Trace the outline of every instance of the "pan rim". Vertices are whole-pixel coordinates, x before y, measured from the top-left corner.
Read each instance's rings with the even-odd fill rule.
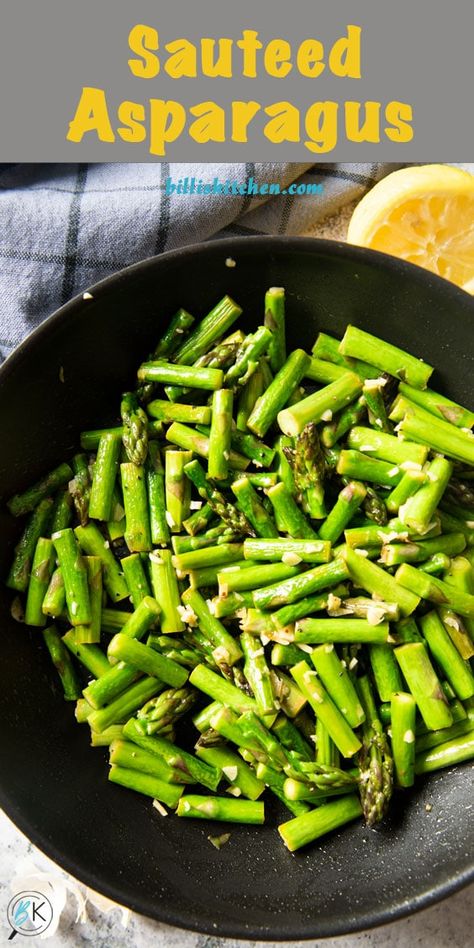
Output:
[[[8,817],[43,853],[84,884],[103,893],[120,904],[124,904],[140,914],[161,922],[200,933],[218,936],[271,941],[294,939],[304,940],[344,935],[390,923],[427,907],[455,893],[474,880],[474,867],[427,888],[399,904],[394,900],[393,906],[356,915],[340,924],[338,918],[314,919],[313,923],[296,925],[280,939],[276,932],[250,925],[246,927],[223,920],[216,924],[209,913],[197,919],[187,910],[174,911],[166,902],[151,904],[139,896],[125,899],[119,887],[105,882],[87,869],[77,872],[77,866],[48,839],[15,804],[0,783],[0,803]],[[198,256],[208,251],[237,255],[242,250],[263,249],[327,255],[388,269],[402,278],[410,277],[447,299],[451,298],[474,312],[474,299],[458,287],[422,268],[382,253],[337,241],[308,237],[266,235],[262,236],[229,237],[186,246],[137,262],[112,274],[89,288],[92,295],[101,295],[122,281],[158,266],[165,268],[168,262]],[[85,304],[82,291],[54,312],[21,342],[0,367],[0,388],[11,372],[16,372],[38,340],[45,338],[72,314],[83,312]]]

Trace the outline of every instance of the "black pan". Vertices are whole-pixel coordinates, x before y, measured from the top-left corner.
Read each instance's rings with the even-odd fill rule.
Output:
[[[229,844],[217,852],[205,838],[223,826],[160,817],[149,801],[107,782],[106,753],[88,746],[87,728],[75,725],[72,707],[63,701],[38,637],[15,624],[9,616],[10,594],[0,586],[2,633],[0,696],[1,802],[12,820],[45,852],[74,876],[122,904],[161,921],[215,935],[274,940],[332,936],[388,922],[454,892],[473,878],[473,824],[467,822],[472,796],[472,770],[469,765],[437,775],[396,801],[389,820],[374,832],[357,823],[292,856],[281,843],[274,825],[284,814],[270,804],[268,825],[261,828],[234,827]],[[166,254],[113,276],[92,289],[93,300],[75,299],[44,323],[9,359],[0,372],[0,497],[7,498],[73,451],[80,429],[112,422],[121,391],[133,384],[136,365],[149,352],[168,318],[181,304],[200,316],[226,291],[244,305],[248,326],[261,321],[264,290],[274,284],[287,288],[289,345],[310,347],[319,328],[341,335],[348,321],[379,334],[437,366],[434,385],[474,409],[472,382],[474,367],[474,301],[467,295],[428,273],[385,256],[326,241],[274,237],[219,241]],[[19,527],[2,509],[0,516],[0,572],[5,575]],[[234,269],[224,265],[229,255],[237,262]]]

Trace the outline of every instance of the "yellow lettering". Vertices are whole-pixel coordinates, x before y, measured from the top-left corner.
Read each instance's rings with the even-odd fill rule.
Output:
[[[234,101],[232,104],[232,133],[231,140],[240,143],[245,143],[248,141],[247,130],[249,124],[260,110],[262,105],[255,101]]]
[[[119,105],[118,112],[118,120],[124,123],[124,127],[120,127],[116,130],[118,134],[125,142],[136,143],[144,141],[146,137],[146,130],[141,123],[145,122],[145,109],[143,104],[137,103],[130,101],[124,101]]]
[[[159,58],[151,51],[159,49],[159,36],[157,30],[151,27],[141,24],[136,24],[129,33],[128,42],[130,50],[142,58],[140,59],[129,59],[128,64],[132,74],[139,78],[148,79],[156,77],[159,74],[160,68]]]
[[[195,78],[197,75],[197,66],[196,47],[188,40],[183,38],[175,40],[166,45],[165,50],[171,54],[167,60],[164,67],[169,76],[174,79],[187,78]]]
[[[337,129],[338,115],[338,103],[333,101],[325,101],[321,102],[315,102],[308,110],[306,114],[305,123],[306,132],[310,139],[305,141],[305,145],[311,152],[318,153],[326,153],[334,148],[337,142],[338,133]]]
[[[69,124],[69,130],[65,139],[72,142],[80,142],[86,133],[92,131],[96,132],[99,140],[105,142],[115,142],[115,136],[110,121],[107,106],[105,90],[91,87],[84,87],[73,119]]]
[[[189,109],[190,113],[198,118],[189,127],[189,134],[197,143],[206,143],[210,141],[217,142],[225,142],[225,110],[212,101],[208,101],[199,103]]]
[[[291,56],[291,45],[285,40],[279,39],[275,39],[270,41],[266,47],[264,54],[264,64],[266,72],[272,77],[281,78],[285,78],[293,68],[293,64],[289,61]]]
[[[243,61],[242,76],[250,78],[256,78],[257,73],[256,62],[256,55],[257,51],[262,49],[263,45],[258,39],[258,31],[248,30],[242,30],[242,39],[237,41],[237,45],[243,52]]]
[[[150,153],[162,157],[166,152],[166,145],[175,141],[181,134],[186,124],[186,111],[180,103],[173,100],[150,99]]]
[[[380,141],[380,115],[381,103],[373,101],[368,101],[364,103],[365,113],[365,117],[362,123],[360,115],[362,103],[348,100],[345,104],[345,119],[346,135],[349,141],[358,142],[373,142],[375,143]]]
[[[233,40],[228,38],[221,38],[217,41],[212,38],[203,38],[201,41],[201,67],[204,75],[213,78],[219,77],[228,78],[232,78],[232,54]],[[216,43],[218,43],[218,54],[216,59],[215,51]]]
[[[285,101],[281,101],[268,106],[264,110],[267,115],[271,116],[271,120],[265,125],[264,134],[272,143],[281,143],[285,141],[300,142],[300,116],[299,111],[292,103]]]
[[[361,79],[361,28],[353,25],[347,25],[347,37],[342,37],[334,43],[329,55],[329,67],[333,74],[337,76],[357,79]]]
[[[323,44],[319,41],[314,39],[306,39],[300,45],[297,52],[297,68],[303,77],[316,78],[325,70],[325,63],[323,62],[324,50]]]
[[[390,140],[399,143],[405,143],[411,141],[414,135],[414,131],[412,126],[413,116],[413,110],[410,104],[394,101],[392,101],[387,104],[385,111],[385,118],[394,127],[387,127],[384,129],[385,133]]]

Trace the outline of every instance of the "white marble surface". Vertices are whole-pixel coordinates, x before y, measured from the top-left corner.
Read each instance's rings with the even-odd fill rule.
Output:
[[[70,897],[63,913],[57,933],[46,941],[48,948],[140,948],[234,948],[272,948],[271,943],[228,940],[192,933],[156,923],[141,916],[131,914],[127,927],[123,927],[119,910],[105,914],[92,907],[88,909],[89,921],[76,923],[75,901]],[[375,930],[341,938],[295,943],[310,948],[414,948],[467,948],[473,943],[472,930],[474,911],[474,885],[439,904],[410,917]],[[28,858],[42,871],[61,872],[27,840],[0,811],[0,930],[6,940],[9,933],[6,920],[6,909],[12,895],[11,882],[23,861]],[[344,240],[353,205],[335,217],[319,224],[309,235]],[[273,948],[285,948],[289,943],[273,943]],[[15,943],[20,945],[21,935]]]

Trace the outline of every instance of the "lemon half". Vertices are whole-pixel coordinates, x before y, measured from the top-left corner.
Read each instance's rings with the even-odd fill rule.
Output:
[[[347,238],[349,242],[393,255],[423,267],[453,282],[469,292],[474,294],[474,176],[464,170],[452,166],[432,164],[405,168],[392,173],[375,185],[356,207],[349,225]]]

